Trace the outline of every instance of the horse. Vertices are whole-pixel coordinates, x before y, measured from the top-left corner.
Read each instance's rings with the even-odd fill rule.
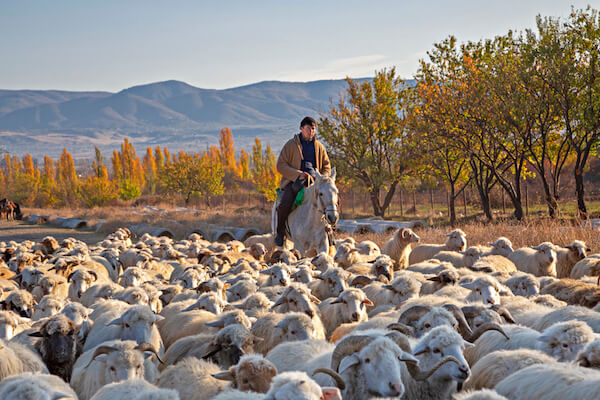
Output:
[[[330,245],[327,232],[329,225],[335,225],[339,219],[338,204],[338,190],[335,184],[336,171],[334,167],[329,176],[321,175],[317,170],[314,184],[305,189],[304,202],[290,213],[287,220],[289,231],[288,239],[294,243],[294,246],[304,257],[309,250],[315,249],[317,253],[324,252],[328,253]],[[272,230],[275,235],[277,223],[276,219],[277,215],[276,208],[279,203],[275,202],[272,211]]]

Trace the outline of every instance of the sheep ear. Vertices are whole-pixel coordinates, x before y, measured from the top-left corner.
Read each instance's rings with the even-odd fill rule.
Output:
[[[402,351],[401,354],[402,352],[401,356],[400,361],[412,363],[418,363],[418,359],[409,353]]]
[[[217,321],[209,322],[205,323],[204,325],[206,326],[219,328],[223,328],[224,326],[224,321],[222,320],[215,320]]]
[[[283,321],[280,321],[277,325],[276,323],[275,327],[283,330],[286,331],[286,326],[285,321],[281,320]]]
[[[40,332],[31,332],[33,333],[29,333],[28,336],[32,337],[36,337],[41,338],[43,337],[43,334]]]
[[[367,298],[366,299],[362,301],[362,303],[368,306],[372,306],[374,305],[372,301]]]
[[[155,314],[154,318],[154,322],[156,323],[161,321],[165,319],[166,318],[160,315]]]
[[[459,285],[462,287],[468,289],[473,289],[474,287],[474,283],[472,282],[464,282]]]
[[[338,369],[338,373],[341,374],[346,370],[351,367],[360,363],[360,359],[356,353],[349,356],[343,358],[340,364]]]
[[[331,304],[339,304],[343,303],[343,300],[338,298],[335,299],[335,300],[330,303]]]
[[[320,299],[319,299],[315,296],[311,294],[309,296],[312,302],[316,304],[320,304],[321,303]]]
[[[413,351],[413,356],[416,356],[421,354],[428,353],[430,350],[427,344],[423,343],[420,344],[419,343]]]
[[[228,371],[223,371],[218,373],[212,374],[210,375],[214,378],[220,380],[230,381],[234,381],[235,380],[235,376],[232,370],[226,370]]]
[[[441,278],[438,276],[433,276],[435,277],[427,278],[428,281],[438,282],[441,282]]]
[[[115,319],[108,323],[107,326],[116,325],[120,325],[122,324],[122,320],[121,317],[119,317]]]
[[[474,344],[465,340],[463,340],[463,344],[465,348],[472,347],[474,346]]]
[[[548,335],[542,335],[538,337],[537,340],[545,343],[549,343],[553,341],[554,340],[552,336]]]
[[[338,388],[330,387],[323,387],[322,390],[322,395],[320,399],[321,400],[342,400],[342,396],[340,391]]]

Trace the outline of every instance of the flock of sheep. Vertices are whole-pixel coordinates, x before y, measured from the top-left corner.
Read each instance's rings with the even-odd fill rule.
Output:
[[[0,400],[45,400],[70,399],[93,400],[201,400],[266,399],[271,400],[372,399],[379,398],[476,400],[598,398],[600,391],[600,292],[596,280],[600,272],[600,255],[587,255],[590,250],[581,240],[564,247],[547,242],[531,248],[513,249],[509,239],[501,237],[487,246],[467,246],[466,234],[458,229],[448,233],[445,244],[416,244],[420,238],[410,229],[397,230],[382,250],[372,241],[357,242],[351,237],[338,240],[330,252],[303,258],[294,250],[272,249],[262,236],[250,237],[246,242],[212,243],[195,234],[182,241],[146,234],[134,241],[128,229],[121,228],[92,247],[71,237],[60,242],[49,236],[38,242],[0,242]]]

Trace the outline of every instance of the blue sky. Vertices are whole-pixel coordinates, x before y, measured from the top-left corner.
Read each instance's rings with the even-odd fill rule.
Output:
[[[462,41],[492,37],[512,29],[534,28],[536,15],[567,16],[571,6],[600,8],[600,1],[529,0],[477,1],[361,1],[349,0],[261,1],[255,0],[229,1],[79,0],[0,0],[0,89],[118,90],[138,84],[171,79],[181,80],[202,88],[226,88],[266,80],[302,81],[351,77],[372,76],[376,69],[395,66],[402,77],[409,78],[415,73],[418,61],[434,43],[453,33]]]

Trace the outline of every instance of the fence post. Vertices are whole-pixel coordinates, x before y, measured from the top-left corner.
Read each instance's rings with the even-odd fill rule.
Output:
[[[414,211],[413,212],[415,216],[417,214],[416,205],[416,189],[414,189],[413,194],[413,209]]]
[[[355,190],[353,190],[352,193],[352,209],[353,217],[357,216],[356,215],[355,208]]]
[[[526,211],[526,216],[530,215],[529,214],[529,210],[528,193],[528,186],[526,182],[525,187],[525,193]]]
[[[433,193],[433,189],[431,189],[429,190],[430,194],[430,198],[431,212],[432,217],[433,217],[435,213],[434,210],[434,202]]]
[[[464,187],[463,190],[463,196],[464,214],[465,218],[467,218],[468,217],[467,212],[467,207],[466,190],[468,188]]]
[[[403,216],[403,192],[401,188],[399,192],[400,202],[400,216]]]
[[[503,215],[507,214],[506,213],[505,206],[505,197],[504,188],[501,188],[501,192],[502,204]]]

